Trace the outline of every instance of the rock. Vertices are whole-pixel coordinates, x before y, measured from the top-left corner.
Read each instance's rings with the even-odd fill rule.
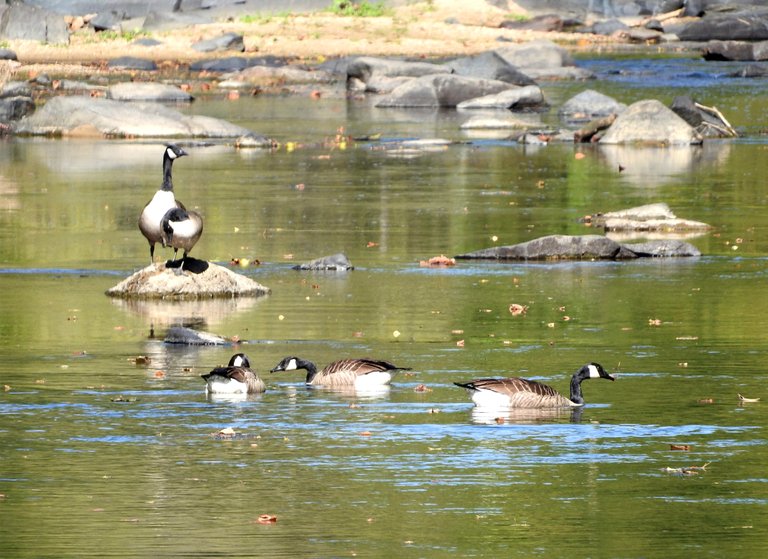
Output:
[[[67,25],[62,16],[44,9],[19,2],[13,2],[4,10],[0,19],[0,40],[19,40],[38,41],[43,43],[64,44],[69,43],[69,33]]]
[[[558,14],[541,14],[527,19],[519,20],[506,20],[501,23],[499,27],[505,29],[525,30],[545,32],[562,32],[564,25],[564,21]]]
[[[603,260],[630,259],[662,256],[671,257],[700,256],[700,251],[688,243],[676,240],[658,240],[641,243],[624,245],[601,235],[570,236],[566,235],[550,235],[515,245],[488,248],[456,256],[457,259],[516,261],[541,260]]]
[[[702,222],[677,218],[666,203],[654,203],[623,210],[596,214],[589,217],[586,221],[595,227],[600,227],[607,231],[633,231],[678,233],[696,231],[705,231],[711,229],[710,225]]]
[[[704,60],[715,61],[727,60],[734,61],[759,61],[768,60],[768,41],[751,42],[741,41],[709,41],[703,48],[702,52]]]
[[[357,57],[347,62],[345,70],[348,90],[365,91],[377,93],[388,93],[406,81],[423,76],[451,72],[444,65],[425,62],[411,62],[373,57]]]
[[[228,81],[240,82],[244,84],[267,86],[297,84],[320,84],[332,82],[336,80],[332,74],[319,70],[310,70],[286,65],[277,67],[264,65],[254,65],[233,74],[227,76]]]
[[[616,119],[600,140],[600,144],[622,144],[627,143],[657,145],[681,145],[700,144],[702,139],[695,129],[662,103],[656,100],[644,100],[632,104],[621,114]]]
[[[632,252],[639,257],[696,257],[701,256],[701,252],[694,246],[684,241],[669,239],[664,240],[654,240],[641,243],[627,243],[623,244],[624,248]]]
[[[513,87],[501,92],[471,99],[462,102],[457,105],[457,109],[505,109],[518,112],[533,111],[541,111],[545,110],[547,106],[541,89],[536,85],[531,85],[522,87]]]
[[[15,61],[18,60],[16,52],[10,49],[6,48],[0,48],[0,60],[11,60]]]
[[[145,37],[141,37],[133,41],[132,44],[137,46],[150,47],[159,46],[163,44],[162,42],[156,39],[152,38]]]
[[[266,59],[266,57],[250,58],[237,56],[223,58],[203,60],[190,64],[190,71],[222,72],[224,73],[241,71],[251,66],[260,65],[272,65]]]
[[[185,270],[181,271],[175,267],[170,267],[166,264],[151,265],[135,273],[108,290],[106,294],[111,297],[153,299],[204,299],[222,297],[255,297],[270,294],[269,289],[255,281],[216,264],[187,257],[185,264]]]
[[[613,114],[617,115],[623,112],[627,108],[626,104],[617,101],[611,97],[590,89],[587,89],[570,98],[562,105],[558,111],[559,116],[566,119],[571,122],[585,122],[597,117],[601,117],[608,116]]]
[[[73,129],[84,126],[92,127],[106,137],[160,137],[164,138],[179,137],[236,138],[243,136],[259,136],[252,131],[219,119],[197,115],[187,115],[161,104],[156,103],[126,102],[82,96],[61,97],[52,98],[33,114],[24,118],[15,125],[15,133],[22,135],[46,135],[50,136],[65,135]],[[268,138],[262,138],[265,147],[273,144]]]
[[[344,253],[338,253],[333,255],[323,257],[294,266],[293,269],[298,270],[330,270],[340,271],[353,270],[354,268]]]
[[[13,96],[9,97],[3,96],[0,100],[0,123],[7,124],[12,121],[16,121],[34,112],[35,108],[35,104],[31,96]]]
[[[158,68],[155,62],[151,60],[128,56],[123,56],[108,61],[107,65],[109,68],[120,69],[126,69],[146,71],[156,71]]]
[[[209,39],[196,42],[192,44],[192,48],[197,51],[202,52],[227,51],[228,50],[233,51],[244,52],[245,48],[243,35],[235,33],[225,33],[223,35]]]
[[[488,51],[477,55],[460,58],[447,62],[444,71],[474,78],[503,81],[513,85],[522,86],[536,85],[534,80],[509,62],[495,51]]]
[[[463,101],[507,90],[510,86],[506,82],[473,78],[448,74],[438,74],[425,76],[411,80],[401,85],[377,103],[375,107],[415,107],[424,108],[455,107]]]
[[[179,87],[165,84],[149,82],[123,82],[111,86],[107,89],[106,98],[120,101],[144,101],[167,102],[190,102],[194,100],[193,96],[187,92],[183,91]]]
[[[572,58],[567,50],[548,40],[535,40],[517,45],[498,48],[494,52],[508,63],[535,80],[550,79],[590,79],[595,77],[591,71],[576,67]]]
[[[526,115],[512,114],[503,112],[492,116],[484,114],[474,115],[469,118],[460,125],[460,130],[482,130],[505,129],[527,129],[541,126],[541,121],[537,114],[533,119],[525,118],[531,115]]]
[[[188,345],[231,345],[229,341],[217,335],[181,326],[174,326],[169,328],[165,335],[164,342],[169,344]]]
[[[730,137],[738,136],[736,132],[720,113],[716,108],[707,107],[696,102],[691,98],[687,96],[678,96],[673,101],[671,108],[676,114],[682,118],[697,131],[699,135],[705,138]]]
[[[629,30],[629,26],[617,19],[611,19],[607,20],[596,21],[591,27],[592,33],[599,35],[609,36],[619,32],[624,32]]]
[[[755,10],[737,10],[727,13],[707,13],[701,18],[690,23],[682,28],[677,34],[682,41],[708,41],[713,40],[734,41],[761,41],[768,40],[768,10],[753,9]]]
[[[583,259],[605,259],[628,258],[634,257],[633,253],[623,253],[620,244],[601,235],[570,236],[566,235],[550,235],[519,244],[488,248],[456,256],[457,259],[534,260]]]

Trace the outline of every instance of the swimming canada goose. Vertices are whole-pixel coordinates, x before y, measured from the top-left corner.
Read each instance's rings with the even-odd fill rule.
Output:
[[[206,392],[213,394],[252,394],[264,392],[266,388],[264,381],[251,369],[248,357],[242,353],[237,353],[231,357],[228,366],[215,368],[208,373],[200,376],[206,381]]]
[[[172,173],[173,162],[179,157],[189,155],[183,149],[173,144],[168,144],[165,149],[163,159],[163,182],[160,188],[142,210],[138,223],[139,229],[148,241],[150,246],[150,256],[151,264],[154,264],[154,252],[155,244],[163,241],[161,222],[167,211],[176,207],[184,209],[184,205],[175,198],[173,190]]]
[[[303,369],[307,371],[305,383],[309,385],[331,387],[338,387],[353,386],[357,388],[380,386],[388,384],[399,370],[410,370],[410,368],[399,367],[387,361],[362,358],[343,359],[331,363],[318,372],[314,363],[297,357],[286,357],[269,372],[288,371]]]
[[[166,212],[161,221],[162,239],[163,248],[169,246],[174,248],[174,259],[175,261],[179,249],[183,249],[182,266],[192,248],[193,248],[203,232],[203,221],[201,216],[197,212],[176,207],[171,209]]]
[[[571,378],[570,391],[570,398],[564,397],[551,387],[537,381],[517,377],[497,379],[493,378],[479,379],[464,383],[457,382],[453,384],[468,390],[476,406],[490,406],[512,408],[541,408],[574,407],[582,406],[584,402],[581,390],[582,381],[595,378],[604,378],[612,381],[616,378],[606,372],[602,366],[596,363],[590,363],[581,367]]]

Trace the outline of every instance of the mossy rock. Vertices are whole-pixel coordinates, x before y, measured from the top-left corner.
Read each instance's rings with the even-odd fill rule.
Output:
[[[219,265],[198,259],[186,258],[183,271],[179,266],[179,261],[169,261],[163,264],[151,265],[137,272],[106,291],[107,296],[122,298],[159,299],[172,299],[179,300],[242,297],[256,297],[270,294],[271,290],[255,281]]]

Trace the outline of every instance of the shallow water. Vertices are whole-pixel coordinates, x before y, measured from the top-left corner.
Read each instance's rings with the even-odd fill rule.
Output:
[[[133,303],[108,299],[103,292],[148,261],[147,245],[136,229],[137,213],[159,184],[162,148],[156,142],[8,140],[0,145],[0,336],[0,555],[4,557],[388,557],[763,557],[768,550],[765,403],[739,404],[737,394],[765,399],[766,235],[766,145],[762,136],[765,82],[723,80],[723,68],[684,59],[648,61],[579,61],[601,71],[598,82],[546,85],[547,98],[563,100],[587,86],[628,101],[648,97],[671,100],[673,88],[695,90],[700,102],[719,106],[748,138],[669,150],[560,145],[539,148],[462,134],[457,127],[467,116],[456,112],[380,111],[364,101],[256,97],[238,101],[200,100],[188,110],[234,120],[296,147],[268,152],[192,145],[174,168],[177,197],[204,213],[206,231],[192,255],[224,263],[235,257],[257,258],[261,264],[240,270],[273,290],[267,298],[217,302]],[[662,200],[679,216],[711,223],[713,232],[690,240],[704,256],[680,260],[514,264],[461,262],[452,269],[423,268],[418,261],[557,233],[588,234],[579,217]],[[600,362],[619,379],[584,383],[587,406],[579,413],[502,414],[479,411],[453,382],[484,376],[522,375],[567,390],[569,374],[591,359]],[[301,373],[267,373],[283,356],[295,354],[322,365],[340,357],[370,355],[409,367],[386,391],[362,395],[303,388]],[[206,398],[200,376],[237,351],[245,351],[270,386],[267,394],[242,400]],[[167,326],[178,322],[242,341],[235,347],[178,348],[161,342]],[[343,250],[357,268],[349,273],[298,273],[292,264]],[[417,152],[395,149],[391,139],[425,137],[466,140],[450,147]],[[382,140],[341,146],[332,140],[341,125],[349,135],[382,134]],[[524,317],[510,314],[512,302],[529,307]],[[259,524],[261,514],[276,515],[277,523]],[[217,435],[226,426],[236,430],[234,438]]]

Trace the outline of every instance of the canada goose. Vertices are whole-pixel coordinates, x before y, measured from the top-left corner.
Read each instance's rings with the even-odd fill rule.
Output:
[[[160,188],[142,210],[138,222],[139,229],[148,241],[150,246],[150,263],[154,264],[154,252],[155,244],[162,241],[162,233],[161,222],[167,211],[174,208],[184,209],[184,205],[179,201],[175,199],[172,180],[172,167],[174,160],[189,154],[181,148],[173,144],[168,144],[165,149],[163,159],[163,182]]]
[[[572,377],[570,387],[570,398],[564,397],[551,387],[537,381],[517,377],[498,379],[491,378],[474,380],[466,383],[455,382],[454,384],[469,391],[476,406],[490,406],[512,408],[536,408],[575,407],[582,406],[584,402],[581,391],[581,383],[585,380],[595,378],[604,378],[612,381],[616,378],[606,372],[602,366],[596,363],[590,363],[581,367]]]
[[[251,394],[264,392],[266,388],[264,381],[251,369],[248,357],[242,353],[238,353],[232,356],[227,367],[216,367],[208,373],[200,376],[206,381],[206,392],[213,394]]]
[[[411,370],[405,367],[399,367],[387,361],[362,358],[343,359],[331,363],[318,372],[314,363],[297,357],[286,357],[269,372],[273,373],[280,371],[289,371],[301,369],[305,369],[307,373],[305,381],[307,385],[334,387],[354,386],[356,388],[362,388],[385,385],[389,383],[398,370]]]
[[[183,262],[202,234],[203,228],[203,221],[201,216],[197,212],[176,207],[168,210],[163,217],[161,222],[162,240],[163,247],[174,247],[174,259],[175,261],[179,249],[183,249],[182,267],[183,269]]]

